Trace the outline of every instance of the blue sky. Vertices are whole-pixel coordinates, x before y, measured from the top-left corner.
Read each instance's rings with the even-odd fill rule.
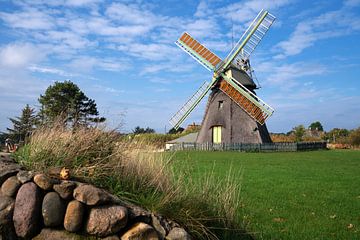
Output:
[[[87,0],[18,0],[0,2],[0,132],[11,126],[8,117],[18,116],[26,103],[38,109],[38,98],[48,86],[56,81],[70,80],[78,84],[88,97],[95,99],[100,114],[107,117],[109,127],[121,126],[122,131],[129,131],[136,126],[151,127],[160,132],[170,128],[168,120],[197,89],[204,81],[211,79],[211,74],[173,43],[185,30],[223,59],[231,49],[233,34],[235,42],[261,9],[267,9],[278,18],[251,57],[252,65],[262,88],[257,91],[258,95],[275,109],[275,114],[266,122],[271,132],[286,132],[296,125],[302,124],[306,126],[315,121],[320,121],[326,130],[338,127],[351,129],[360,126],[360,0],[339,1],[261,0],[229,1],[109,1]],[[185,123],[200,122],[204,112],[206,98]]]

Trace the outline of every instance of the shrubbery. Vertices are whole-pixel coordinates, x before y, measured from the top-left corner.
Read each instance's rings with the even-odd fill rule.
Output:
[[[352,131],[349,135],[349,143],[354,146],[360,146],[360,127]]]
[[[97,128],[78,128],[72,131],[60,124],[50,128],[44,127],[37,129],[30,138],[29,142],[17,152],[15,156],[18,162],[30,169],[45,171],[51,167],[58,166],[70,168],[73,176],[105,188],[120,197],[137,204],[152,211],[170,218],[185,226],[189,232],[199,239],[239,239],[238,234],[243,234],[238,210],[240,186],[237,177],[230,173],[228,179],[217,179],[210,173],[197,180],[196,184],[192,184],[191,174],[174,169],[171,158],[171,154],[165,153],[156,153],[155,147],[147,143],[154,141],[161,142],[167,140],[168,136],[153,134],[136,136],[132,139],[120,135],[114,131],[107,131]],[[236,229],[234,232],[229,229]]]

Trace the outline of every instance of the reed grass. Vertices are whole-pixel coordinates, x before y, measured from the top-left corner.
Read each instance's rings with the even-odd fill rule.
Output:
[[[46,171],[52,167],[69,167],[73,176],[95,184],[106,189],[121,198],[176,221],[183,226],[197,239],[240,239],[246,235],[242,229],[242,224],[239,220],[238,206],[240,202],[240,186],[238,173],[230,171],[226,179],[216,178],[211,171],[196,179],[196,184],[191,184],[194,180],[191,176],[191,166],[186,170],[176,168],[171,154],[163,154],[156,151],[157,147],[146,142],[136,141],[126,138],[115,131],[108,131],[100,127],[88,128],[68,129],[61,124],[56,124],[49,127],[44,126],[34,131],[28,143],[15,154],[17,161],[29,169],[40,171]]]

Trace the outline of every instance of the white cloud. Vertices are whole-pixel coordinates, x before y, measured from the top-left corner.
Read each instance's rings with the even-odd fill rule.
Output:
[[[151,12],[145,9],[140,9],[140,5],[132,4],[114,3],[106,9],[106,15],[118,22],[131,24],[132,25],[136,25],[140,24],[144,25],[155,25],[160,22],[161,22],[162,18],[161,16],[157,16]]]
[[[67,0],[66,2],[65,0],[65,5],[79,7],[83,6],[87,6],[98,3],[101,1],[99,0]]]
[[[89,30],[89,34],[90,32],[93,34],[95,33],[100,35],[109,36],[123,35],[128,36],[128,35],[133,36],[138,36],[143,34],[150,30],[148,26],[139,24],[137,25],[129,26],[125,25],[115,26],[117,25],[111,23],[106,19],[99,17],[95,18],[92,18],[88,19],[87,26]]]
[[[101,2],[100,0],[22,0],[20,1],[14,1],[16,2],[14,3],[24,7],[34,6],[32,5],[44,6],[57,7],[61,6],[76,7],[93,7],[97,5],[97,4]]]
[[[53,19],[50,16],[43,12],[35,8],[29,8],[25,10],[27,11],[11,13],[1,12],[0,13],[0,18],[5,22],[12,27],[18,28],[31,29],[29,30],[42,29],[50,29],[54,27]]]
[[[93,86],[91,90],[93,91],[105,93],[108,93],[118,96],[123,93],[125,93],[125,90],[121,90],[113,88],[114,87],[109,87],[98,84],[97,84],[93,85]]]
[[[210,37],[213,38],[218,38],[220,37],[219,33],[219,29],[220,29],[217,23],[214,19],[199,19],[186,24],[185,27],[186,31],[190,33],[193,37],[198,38]]]
[[[219,13],[225,18],[229,20],[231,20],[235,22],[246,23],[253,20],[254,18],[258,13],[261,9],[274,10],[289,4],[291,0],[279,0],[275,1],[271,0],[250,0],[248,1],[244,1],[231,4],[223,8],[219,9]]]
[[[48,31],[42,35],[37,35],[38,39],[58,45],[58,44],[62,45],[66,45],[68,47],[72,49],[79,49],[96,46],[98,44],[94,41],[91,41],[84,37],[82,37],[78,34],[74,32],[68,31]]]
[[[11,68],[22,68],[40,61],[44,59],[45,55],[41,50],[34,45],[29,43],[13,43],[3,46],[0,50],[0,65]]]
[[[211,16],[213,12],[211,8],[210,8],[205,0],[201,0],[198,5],[195,13],[194,16],[197,17],[201,18]]]
[[[173,58],[177,52],[176,53],[175,46],[171,46],[167,44],[161,44],[153,43],[147,44],[137,43],[133,43],[135,44],[123,45],[118,45],[117,49],[127,54],[137,57],[150,60],[153,61],[169,59]]]
[[[220,55],[229,52],[231,39],[230,20],[234,22],[235,41],[260,10],[266,8],[275,12],[282,7],[284,19],[293,13],[292,0],[247,0],[218,7],[223,4],[217,1],[200,1],[193,15],[180,16],[181,12],[170,15],[160,14],[156,5],[142,1],[119,1],[115,3],[95,0],[23,0],[14,2],[14,10],[1,10],[0,17],[4,32],[10,32],[5,41],[22,38],[27,43],[11,42],[0,47],[0,88],[1,96],[23,103],[34,103],[39,95],[51,81],[34,77],[49,78],[54,73],[62,81],[64,77],[79,80],[87,91],[94,93],[100,101],[112,108],[111,98],[119,95],[127,101],[123,104],[129,107],[129,118],[132,124],[162,126],[166,120],[181,103],[195,90],[198,81],[206,80],[212,76],[208,71],[197,70],[202,67],[173,44],[183,31],[187,31],[213,51]],[[331,67],[320,64],[321,59],[309,60],[305,58],[302,62],[290,62],[264,61],[254,65],[265,86],[260,93],[278,110],[274,116],[277,122],[284,123],[284,119],[292,124],[302,118],[308,120],[310,115],[316,115],[305,100],[320,103],[321,99],[337,100],[331,98],[341,99],[341,95],[335,95],[330,83],[326,89],[320,89],[317,80],[327,73]],[[317,41],[351,33],[360,29],[360,21],[353,8],[359,4],[359,0],[349,0],[343,3],[348,10],[332,11],[299,23],[295,27],[294,32],[278,45],[277,59],[301,53],[306,49],[316,45]],[[116,87],[110,81],[124,76],[129,79],[126,83],[126,92]],[[194,112],[189,121],[201,121],[203,110]],[[172,91],[181,86],[181,92],[168,98],[161,92]],[[132,96],[138,96],[144,91],[149,92],[140,102]],[[139,80],[145,89],[135,87],[133,79]],[[306,18],[325,9],[321,7],[319,11],[305,13]],[[344,100],[349,106],[359,99],[354,98],[350,100]],[[1,109],[8,109],[3,97],[2,100]],[[346,110],[335,110],[336,114],[341,115]],[[289,18],[293,21],[299,21],[300,17]],[[156,117],[149,120],[148,116],[153,116],[155,111]],[[95,75],[100,79],[94,79],[88,75]],[[268,53],[261,55],[269,60]],[[346,64],[341,64],[337,69],[343,68]],[[18,114],[11,112],[10,116]],[[331,119],[332,114],[326,114]],[[323,108],[329,106],[324,103]],[[107,81],[102,81],[105,76]]]
[[[273,58],[275,59],[283,59],[287,57],[299,54],[306,49],[310,47],[315,45],[317,41],[325,39],[347,35],[360,30],[360,17],[352,12],[352,9],[345,5],[338,10],[325,13],[318,16],[302,22],[298,23],[294,31],[291,35],[289,39],[281,42],[276,45],[275,48],[278,48],[277,52],[281,52]]]
[[[295,62],[297,63],[289,64],[277,65],[269,63],[261,64],[257,65],[257,69],[263,72],[267,72],[265,82],[266,86],[273,86],[275,85],[282,88],[287,89],[297,86],[300,82],[294,80],[300,79],[306,76],[311,76],[322,75],[328,71],[326,67],[322,65],[313,63]]]
[[[116,72],[122,71],[128,69],[130,67],[126,60],[120,59],[114,59],[98,58],[90,56],[80,56],[76,58],[75,58],[68,64],[67,64],[69,68],[70,68],[74,71],[85,73],[91,72],[94,70],[102,70]]]
[[[28,71],[29,70],[32,72],[47,73],[59,75],[59,76],[70,77],[74,76],[74,74],[66,72],[66,71],[60,69],[49,67],[43,67],[35,65],[31,65],[33,66],[28,67]]]
[[[344,0],[344,5],[348,7],[356,7],[360,5],[360,0],[346,0],[345,2]]]

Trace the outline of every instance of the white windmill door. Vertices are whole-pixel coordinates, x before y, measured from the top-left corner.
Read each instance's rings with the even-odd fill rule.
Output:
[[[221,126],[215,126],[212,128],[213,132],[213,143],[221,143]]]

